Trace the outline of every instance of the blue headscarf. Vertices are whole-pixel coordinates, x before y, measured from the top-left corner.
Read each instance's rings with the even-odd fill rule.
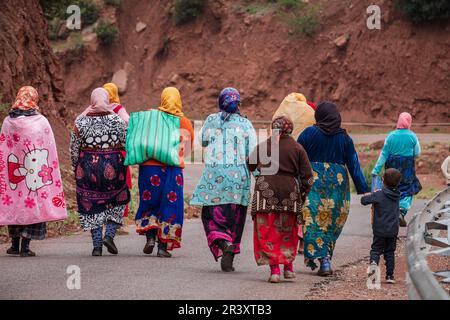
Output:
[[[234,88],[229,87],[224,89],[223,89],[219,97],[219,107],[222,112],[221,119],[225,121],[229,118],[230,115],[235,113],[240,114],[240,110],[239,109],[241,101],[241,97],[239,91]]]

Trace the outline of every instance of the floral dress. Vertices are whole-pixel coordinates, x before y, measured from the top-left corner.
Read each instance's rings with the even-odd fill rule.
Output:
[[[75,122],[75,128],[71,136],[70,149],[71,153],[72,167],[75,173],[78,210],[80,217],[80,224],[85,231],[97,229],[103,226],[109,221],[122,225],[124,210],[130,199],[130,192],[126,183],[126,168],[124,164],[124,158],[122,153],[126,138],[126,124],[117,114],[104,114],[92,115],[88,114],[78,117]]]
[[[305,263],[314,270],[317,266],[314,260],[328,257],[332,258],[336,242],[342,231],[348,216],[350,207],[350,190],[349,171],[359,195],[370,191],[362,172],[353,142],[346,132],[342,132],[332,135],[326,135],[317,127],[313,126],[306,129],[300,136],[298,141],[304,148],[308,155],[313,171],[314,182],[304,207],[303,211],[304,227],[303,225]]]

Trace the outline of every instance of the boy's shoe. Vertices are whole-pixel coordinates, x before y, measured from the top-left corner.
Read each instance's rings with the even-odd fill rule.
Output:
[[[36,255],[33,251],[29,250],[25,251],[21,251],[20,253],[20,257],[35,257]]]
[[[118,254],[118,250],[112,238],[108,236],[105,236],[103,240],[103,245],[105,245],[107,249],[110,254],[116,255]]]
[[[324,257],[326,258],[319,259],[320,263],[320,268],[318,272],[318,275],[322,277],[324,277],[331,276],[333,273],[333,271],[331,267],[331,261],[329,257]]]
[[[394,276],[386,276],[386,282],[389,284],[395,284],[396,282]]]
[[[156,242],[155,238],[150,238],[147,242],[143,250],[144,254],[145,254],[149,255],[153,253],[154,248],[156,244]]]
[[[102,256],[102,248],[100,247],[98,248],[94,248],[92,252],[92,256],[96,257],[101,256]]]
[[[9,249],[8,248],[6,253],[9,255],[19,255],[20,253],[19,249],[18,249],[11,247]]]

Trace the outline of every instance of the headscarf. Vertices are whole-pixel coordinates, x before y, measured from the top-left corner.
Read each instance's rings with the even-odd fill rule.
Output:
[[[402,113],[401,113],[398,119],[397,125],[397,129],[411,129],[412,123],[412,117],[410,113],[404,112]]]
[[[226,121],[230,115],[235,113],[240,114],[240,109],[241,97],[239,91],[234,88],[228,87],[223,89],[219,97],[219,107],[222,112],[222,117],[221,115],[222,120]]]
[[[290,94],[293,95],[297,101],[305,102],[305,103],[307,102],[307,98],[305,97],[306,96],[300,93],[294,93],[296,92]]]
[[[86,108],[82,115],[86,115],[92,113],[112,113],[111,107],[109,101],[109,95],[107,91],[105,89],[101,88],[97,88],[92,92],[91,97],[91,102],[90,106]]]
[[[303,131],[305,129],[315,124],[314,110],[306,103],[306,98],[302,94],[294,92],[285,97],[279,107],[274,114],[272,118],[274,120],[281,116],[287,117],[294,125],[294,129],[292,135],[292,137],[296,140]]]
[[[164,89],[161,95],[161,103],[159,109],[159,110],[179,117],[183,117],[185,115],[182,111],[182,102],[180,93],[178,89],[173,87],[169,87]]]
[[[323,102],[318,105],[315,113],[316,125],[324,134],[329,135],[334,135],[339,133],[346,132],[341,126],[342,119],[337,107],[334,103],[330,102]]]
[[[281,116],[274,119],[271,126],[273,130],[278,130],[280,134],[280,136],[284,136],[291,135],[294,129],[294,126],[291,120],[284,116]]]
[[[108,92],[109,96],[109,102],[112,104],[120,104],[120,100],[118,86],[113,83],[108,83],[103,86],[103,88]]]
[[[30,86],[23,86],[19,91],[16,98],[15,102],[10,109],[14,110],[18,109],[24,111],[37,110],[35,111],[39,110],[38,102],[39,100],[39,95],[36,89]]]
[[[317,107],[313,102],[309,101],[307,101],[307,103],[314,111],[318,108]]]

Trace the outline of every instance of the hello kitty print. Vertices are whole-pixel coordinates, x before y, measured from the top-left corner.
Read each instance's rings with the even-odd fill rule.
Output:
[[[15,118],[5,117],[0,135],[0,225],[26,225],[44,222],[63,220],[67,217],[67,213],[57,153],[54,136],[50,125],[45,117],[40,115]]]

